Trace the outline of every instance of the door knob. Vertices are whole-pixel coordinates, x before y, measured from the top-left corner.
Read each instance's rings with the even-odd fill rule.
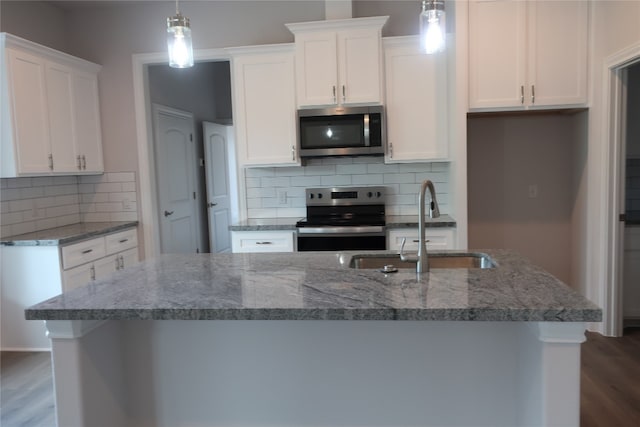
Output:
[[[164,216],[167,217],[173,214],[175,212],[173,211],[166,211],[165,209],[164,214]]]
[[[207,207],[208,206],[209,207],[213,207],[217,205],[217,203],[208,203]]]

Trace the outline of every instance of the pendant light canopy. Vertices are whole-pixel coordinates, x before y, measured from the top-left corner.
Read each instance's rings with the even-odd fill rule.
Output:
[[[167,41],[169,57],[169,66],[175,68],[186,68],[194,66],[191,32],[189,19],[181,14],[178,9],[178,0],[176,0],[176,15],[171,17],[167,18]]]
[[[445,47],[445,38],[446,30],[445,21],[444,0],[422,0],[422,10],[420,16],[420,37],[423,50],[428,54],[444,51]]]

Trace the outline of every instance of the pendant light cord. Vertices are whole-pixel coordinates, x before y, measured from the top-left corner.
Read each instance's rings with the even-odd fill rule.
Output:
[[[179,15],[178,0],[176,0],[176,15]]]

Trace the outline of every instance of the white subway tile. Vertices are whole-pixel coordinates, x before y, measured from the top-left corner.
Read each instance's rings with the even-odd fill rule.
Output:
[[[368,164],[367,167],[367,173],[380,173],[385,174],[398,173],[398,165],[396,164]]]
[[[79,205],[68,205],[66,206],[57,206],[46,208],[46,217],[55,217],[67,215],[75,214],[79,213]]]
[[[78,185],[78,190],[80,194],[94,194],[95,192],[95,185],[97,184],[84,184],[84,183]]]
[[[351,185],[352,183],[351,179],[351,175],[335,175],[331,176],[321,176],[321,185],[326,186],[332,186]]]
[[[43,197],[44,195],[44,187],[40,186],[36,187],[35,185],[34,187],[24,188],[20,189],[20,197],[23,199],[28,199],[32,198]]]
[[[398,169],[399,173],[416,172],[424,173],[431,172],[432,168],[431,167],[431,163],[405,163],[398,165]]]
[[[321,184],[321,176],[305,176],[303,177],[297,177],[291,181],[292,187],[299,187],[306,188],[320,186]]]
[[[135,181],[135,174],[132,172],[112,172],[104,174],[106,175],[106,181],[109,182],[131,182]]]
[[[137,212],[116,212],[109,214],[110,221],[137,221],[138,219]]]
[[[253,188],[260,187],[260,178],[255,178],[251,177],[253,178],[245,178],[246,187],[249,188]]]
[[[123,182],[122,185],[122,191],[125,192],[135,192],[136,190],[136,183],[134,182]]]
[[[276,211],[276,216],[280,218],[280,217],[293,218],[302,218],[306,216],[306,209],[304,208],[277,208]]]
[[[100,212],[98,213],[87,213],[82,216],[82,221],[87,222],[101,222],[110,221],[110,214],[105,212]]]
[[[274,187],[268,187],[266,188],[256,188],[248,189],[247,192],[247,198],[256,198],[271,197],[275,197],[276,195],[276,191]]]
[[[421,182],[426,179],[430,179],[434,183],[446,183],[448,180],[448,174],[444,172],[431,172],[427,173],[416,173],[415,176],[416,182]]]
[[[45,209],[31,209],[23,212],[23,221],[34,221],[44,219],[46,218],[46,213]]]
[[[275,168],[246,168],[245,171],[245,176],[248,177],[255,177],[259,178],[264,177],[271,177],[275,176]]]
[[[13,212],[7,213],[2,215],[2,218],[0,218],[0,222],[4,225],[13,225],[21,223],[23,220],[23,215],[21,211],[17,211],[19,212]]]
[[[54,176],[53,179],[53,185],[76,185],[78,184],[78,180],[76,176]]]
[[[125,201],[134,202],[137,200],[137,196],[135,192],[123,192],[119,193],[108,193],[108,201],[113,202],[120,202]],[[103,193],[97,193],[100,194],[105,194]]]
[[[329,157],[327,158],[322,158],[321,160],[321,164],[326,165],[338,165],[353,164],[353,159],[350,157]]]
[[[79,184],[95,184],[99,183],[106,182],[104,175],[87,175],[83,176],[79,176]]]
[[[81,194],[80,202],[84,204],[98,203],[103,202],[108,202],[111,193],[89,193],[85,194]]]
[[[450,168],[450,163],[448,162],[434,162],[433,164],[432,162],[431,170],[434,172],[448,172]]]
[[[137,212],[137,202],[135,201],[130,201],[126,202],[122,202],[122,206],[121,210],[124,212]]]
[[[106,203],[97,203],[95,204],[96,210],[96,212],[118,212],[122,210],[122,203],[118,202],[108,202]]]
[[[288,177],[265,177],[261,179],[261,185],[263,188],[280,187],[289,187],[292,180]]]
[[[420,189],[420,184],[418,183],[408,183],[404,184],[400,184],[399,186],[399,190],[398,194],[418,194],[418,193]]]
[[[121,192],[122,190],[122,183],[118,182],[108,183],[103,183],[105,182],[101,183],[95,184],[95,192],[98,193],[104,193]]]
[[[8,213],[9,211],[9,202],[2,201],[1,203],[0,201],[0,212],[1,214]],[[1,223],[1,219],[0,217],[0,221]]]
[[[292,197],[288,200],[290,200],[290,206],[293,208],[305,208],[306,206],[306,198],[304,197]]]
[[[53,228],[60,226],[58,223],[57,218],[53,217],[55,218],[46,218],[35,221],[37,231],[38,230],[43,230]]]
[[[32,178],[26,178],[22,177],[24,178],[9,178],[7,184],[8,188],[11,189],[16,189],[30,187],[32,186]]]
[[[305,166],[305,176],[320,176],[335,175],[335,169],[336,171],[335,165],[320,165],[316,166]]]
[[[385,174],[384,179],[384,184],[397,184],[410,183],[414,183],[416,174],[412,173],[399,173],[397,174]]]
[[[417,199],[416,195],[410,194],[396,194],[387,197],[387,203],[394,205],[413,205],[417,203]]]
[[[6,178],[0,178],[0,189],[4,189],[8,188],[8,179]]]
[[[21,196],[20,189],[12,188],[14,189],[8,188],[7,189],[3,189],[0,193],[0,200],[4,201],[8,201],[21,199]]]
[[[78,185],[74,184],[67,184],[65,185],[55,185],[44,187],[45,196],[56,196],[72,194],[78,194]]]
[[[383,185],[383,174],[364,174],[362,175],[352,175],[352,184],[357,185]]]
[[[35,198],[36,207],[39,208],[44,208],[51,207],[56,205],[56,197],[51,196],[53,197],[44,197],[36,199]]]
[[[73,214],[55,218],[57,223],[57,226],[63,226],[67,225],[74,224],[81,222],[81,217],[79,213],[75,213],[77,214]]]
[[[342,165],[338,164],[340,165],[336,165],[336,174],[347,174],[351,175],[366,174],[367,172],[367,164],[352,164]]]
[[[274,215],[274,211],[271,209],[265,209],[259,208],[261,209],[248,209],[248,217],[251,218],[272,218],[276,215]]]
[[[12,231],[12,227],[9,225],[0,225],[0,237],[3,238],[13,235]]]
[[[9,204],[9,211],[12,212],[16,212],[29,210],[33,209],[35,205],[35,201],[31,199],[26,199],[22,200],[17,200],[8,202]]]
[[[92,203],[88,203],[86,204],[81,204],[79,205],[80,213],[82,214],[92,212],[96,212],[96,204]]]
[[[46,176],[48,177],[36,177],[32,178],[32,185],[33,187],[37,187],[53,185],[54,182],[53,177]]]
[[[247,209],[255,209],[262,208],[262,199],[260,198],[250,198],[248,199],[247,200]]]
[[[262,207],[265,208],[276,208],[281,206],[278,202],[278,198],[262,198]],[[284,205],[287,206],[289,205]]]
[[[381,164],[385,161],[383,156],[374,156],[376,157],[368,156],[359,156],[357,157],[353,157],[353,163],[358,164]]]
[[[303,176],[305,172],[304,168],[302,167],[278,167],[280,168],[275,168],[275,176],[278,177],[285,177]]]
[[[15,235],[30,233],[38,230],[36,226],[36,222],[32,221],[28,222],[24,222],[17,224],[15,224],[11,226],[12,234]]]
[[[77,194],[70,194],[72,195],[58,196],[55,197],[55,201],[56,205],[75,205],[79,204],[79,195]]]

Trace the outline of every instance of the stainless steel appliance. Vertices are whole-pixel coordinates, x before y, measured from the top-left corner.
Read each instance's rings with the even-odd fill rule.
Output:
[[[386,188],[381,186],[372,187],[354,187],[312,188],[306,190],[306,201],[307,217],[296,224],[298,232],[297,242],[299,251],[329,251],[352,250],[384,250],[386,246],[385,225],[385,196]]]
[[[386,133],[384,121],[384,110],[382,106],[365,106],[361,107],[344,107],[302,110],[298,110],[300,158],[304,159],[312,157],[371,155],[383,155],[386,141]]]

